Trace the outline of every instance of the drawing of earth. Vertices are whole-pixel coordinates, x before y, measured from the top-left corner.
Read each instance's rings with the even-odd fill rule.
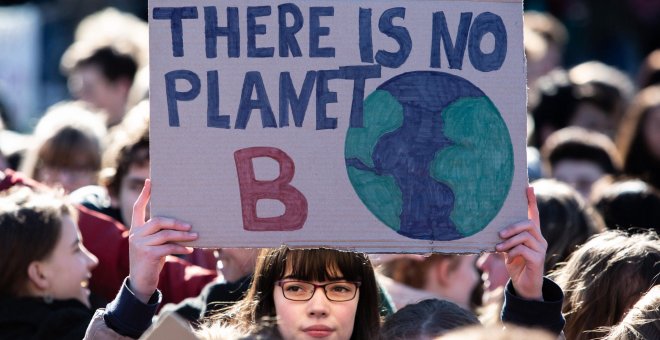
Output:
[[[507,126],[494,104],[479,88],[461,77],[441,72],[421,71],[401,74],[385,82],[366,98],[364,104],[364,123],[362,128],[348,128],[345,146],[345,160],[349,178],[358,196],[369,210],[383,223],[403,236],[414,239],[447,241],[464,238],[483,230],[501,209],[511,186],[513,175],[513,150]]]

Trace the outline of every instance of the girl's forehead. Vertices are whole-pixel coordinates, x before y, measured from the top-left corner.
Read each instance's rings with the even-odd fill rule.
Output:
[[[323,267],[315,268],[310,268],[306,266],[302,266],[307,270],[300,270],[300,268],[296,268],[299,270],[294,270],[295,263],[289,259],[286,261],[286,265],[283,277],[293,277],[299,279],[309,279],[314,277],[330,279],[336,279],[343,278],[343,274],[336,263],[329,263]],[[316,272],[311,272],[310,269],[314,270]]]

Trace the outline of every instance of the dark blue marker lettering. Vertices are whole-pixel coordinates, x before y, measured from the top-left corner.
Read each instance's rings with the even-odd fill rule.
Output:
[[[507,35],[505,26],[501,18],[497,15],[490,12],[484,12],[476,17],[470,30],[468,48],[469,58],[473,66],[478,70],[484,72],[494,71],[500,69],[505,59],[507,51]],[[481,51],[481,40],[488,33],[492,34],[494,38],[494,50],[490,53],[486,54]]]
[[[343,73],[339,70],[322,70],[317,72],[316,95],[316,130],[331,129],[336,129],[337,125],[337,118],[327,118],[326,105],[329,103],[337,103],[337,93],[329,90],[328,85],[328,81],[334,79],[343,79]]]
[[[404,27],[393,25],[392,20],[393,18],[398,17],[404,19],[405,17],[405,8],[401,7],[387,9],[381,16],[379,22],[379,29],[381,32],[394,39],[400,47],[398,51],[394,53],[380,50],[376,53],[375,60],[382,66],[393,68],[397,68],[403,64],[407,59],[412,49],[412,40],[408,30]]]
[[[207,117],[207,127],[221,128],[230,129],[230,117],[227,115],[220,115],[219,109],[220,105],[220,93],[218,75],[218,71],[207,71],[208,94]]]
[[[175,70],[165,74],[165,80],[167,103],[168,108],[169,126],[172,127],[179,127],[179,119],[177,101],[188,101],[192,100],[198,96],[200,92],[201,84],[199,77],[194,72],[187,70]],[[176,86],[176,80],[187,80],[191,87],[190,90],[183,92],[177,91]]]
[[[262,127],[277,127],[273,112],[271,108],[261,74],[257,71],[252,71],[246,73],[242,90],[238,112],[235,127],[237,129],[245,129],[251,114],[252,110],[257,109],[261,111]],[[257,98],[252,100],[253,89],[256,89]]]
[[[367,63],[374,63],[373,54],[372,29],[371,24],[372,10],[369,8],[359,8],[359,41],[360,53],[361,61]]]
[[[208,58],[217,58],[217,40],[219,36],[227,36],[227,55],[231,58],[238,58],[240,55],[240,35],[238,11],[238,7],[229,7],[226,9],[227,17],[227,27],[219,27],[218,24],[217,9],[213,6],[204,7],[205,25],[205,34],[206,56]]]
[[[298,42],[295,35],[303,26],[304,19],[300,9],[294,4],[283,4],[278,6],[279,34],[279,57],[289,57],[289,49],[291,50],[291,54],[295,57],[301,57],[302,55]],[[293,18],[293,22],[292,26],[287,26],[287,14],[291,14]]]
[[[196,19],[198,15],[196,7],[157,7],[153,9],[153,19],[158,20],[170,20],[170,24],[172,41],[172,52],[174,57],[184,57],[182,19]]]
[[[308,71],[302,86],[299,97],[297,94],[289,72],[282,72],[280,76],[279,91],[280,89],[279,114],[279,126],[282,127],[289,126],[288,117],[290,104],[294,122],[296,127],[302,127],[302,126],[316,76],[316,71]]]
[[[373,65],[371,66],[353,66],[339,67],[344,79],[350,79],[354,80],[353,95],[350,118],[350,127],[361,128],[363,127],[363,108],[364,96],[365,80],[369,78],[380,78],[381,74],[381,65]]]
[[[320,26],[320,16],[334,16],[334,7],[311,7],[310,12],[309,55],[311,57],[324,57],[331,58],[335,57],[335,49],[332,47],[319,47],[321,36],[329,36],[330,32],[329,27]]]
[[[462,69],[462,64],[467,43],[468,34],[472,17],[472,13],[461,13],[459,26],[455,42],[452,45],[452,40],[448,28],[444,12],[433,12],[432,41],[430,67],[437,68],[441,68],[440,41],[442,41],[450,69]]]
[[[259,17],[269,16],[271,13],[271,6],[258,6],[256,7],[247,7],[247,42],[248,40],[247,53],[248,57],[265,58],[273,57],[274,53],[274,47],[262,47],[260,48],[256,47],[256,35],[262,35],[266,34],[266,25],[256,23],[256,18]]]

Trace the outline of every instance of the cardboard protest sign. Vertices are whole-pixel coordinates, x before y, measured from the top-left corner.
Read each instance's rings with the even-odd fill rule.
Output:
[[[217,247],[328,246],[375,252],[475,252],[494,249],[498,231],[509,224],[526,218],[526,170],[525,69],[522,41],[522,7],[520,1],[251,1],[155,0],[150,3],[152,215],[171,216],[190,223],[201,236],[194,246]]]
[[[159,316],[158,322],[152,325],[140,338],[140,340],[195,340],[199,338],[195,335],[188,322],[183,318],[174,312],[172,312],[165,315]]]

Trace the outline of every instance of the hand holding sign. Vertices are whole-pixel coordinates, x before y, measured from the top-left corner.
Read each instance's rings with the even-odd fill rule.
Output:
[[[157,287],[160,273],[165,261],[165,256],[172,254],[190,254],[194,249],[176,244],[176,242],[185,242],[197,239],[197,234],[188,231],[192,226],[172,219],[157,217],[152,218],[145,222],[145,211],[151,195],[151,182],[148,178],[133,208],[133,215],[129,237],[129,249],[130,269],[129,280],[131,289],[138,299],[146,304]]]
[[[531,300],[543,300],[542,290],[545,255],[547,250],[547,242],[543,237],[540,230],[540,225],[539,214],[535,195],[532,187],[528,187],[527,190],[529,220],[519,222],[508,227],[500,232],[500,236],[506,240],[496,245],[496,249],[505,253],[505,264],[517,293],[523,298]]]

